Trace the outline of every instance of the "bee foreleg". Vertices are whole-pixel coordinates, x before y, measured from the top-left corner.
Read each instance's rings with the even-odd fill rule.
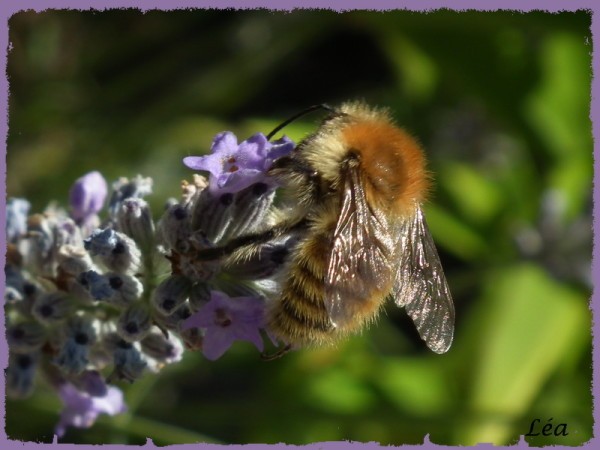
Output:
[[[230,241],[223,246],[208,248],[198,252],[197,260],[215,260],[230,255],[240,248],[251,245],[263,244],[305,227],[307,223],[307,219],[303,219],[291,225],[288,223],[273,227],[263,232],[241,236]]]

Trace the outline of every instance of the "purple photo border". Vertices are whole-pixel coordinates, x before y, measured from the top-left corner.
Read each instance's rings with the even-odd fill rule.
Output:
[[[403,9],[423,12],[443,8],[455,10],[472,10],[489,11],[502,9],[526,12],[536,10],[552,12],[583,10],[592,11],[591,31],[594,45],[598,43],[594,38],[600,34],[600,26],[596,14],[600,9],[593,0],[492,0],[483,2],[475,0],[282,0],[229,0],[225,1],[193,0],[1,0],[0,5],[0,18],[2,22],[0,36],[0,55],[3,62],[4,77],[0,80],[0,134],[3,138],[3,157],[0,161],[0,184],[5,191],[6,181],[6,143],[8,131],[8,81],[6,75],[7,54],[9,49],[8,32],[8,20],[15,13],[25,10],[41,11],[51,9],[101,10],[115,8],[135,8],[143,10],[159,9],[164,10],[199,8],[220,8],[247,9],[262,8],[285,11],[296,9],[327,9],[341,11],[357,9],[368,10],[380,10]],[[311,450],[337,450],[351,448],[369,450],[382,447],[377,443],[324,442],[302,446]],[[0,432],[0,449],[26,449],[47,446],[54,448],[74,448],[74,444],[52,444],[26,443],[8,440],[4,426]],[[596,120],[600,115],[600,103],[598,99],[600,84],[598,77],[592,77],[591,114],[594,138],[600,135],[600,128]],[[594,344],[593,355],[593,375],[594,413],[600,399],[600,390],[596,382],[598,363],[598,349]],[[282,444],[270,445],[251,444],[227,446],[232,450],[256,450],[266,448],[282,449],[289,446]],[[5,408],[4,369],[0,381],[0,422],[5,425]],[[593,247],[592,276],[594,281],[600,280],[600,269],[596,245]],[[7,365],[8,353],[4,337],[0,342],[0,362],[3,370]],[[186,444],[174,446],[187,449],[198,448],[210,449],[222,446],[211,444]],[[593,438],[582,447],[590,447],[596,443],[600,429],[596,420],[593,429]],[[0,197],[0,223],[5,225],[5,196]],[[402,448],[438,448],[442,447],[429,442],[427,436],[422,446],[402,446]],[[6,250],[5,231],[0,232],[0,248],[3,255]],[[592,71],[597,75],[599,67],[597,56],[592,56]],[[123,445],[101,445],[104,449],[126,449],[132,447]],[[598,306],[595,288],[591,303],[594,313]],[[523,437],[519,443],[511,448],[529,448]],[[600,187],[594,182],[594,200],[600,197]],[[490,444],[480,444],[476,448],[487,449],[496,448]],[[78,445],[75,447],[93,450],[99,446]],[[149,439],[143,448],[157,448]],[[599,326],[594,324],[592,331],[594,337],[598,335]],[[4,271],[0,271],[0,286],[4,286]],[[0,320],[4,324],[4,310],[0,307]],[[597,206],[594,201],[593,216],[597,216]],[[594,236],[599,229],[594,219]],[[595,161],[594,174],[600,165]]]

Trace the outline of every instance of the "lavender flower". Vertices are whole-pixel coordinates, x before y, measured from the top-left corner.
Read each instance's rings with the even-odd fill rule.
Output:
[[[108,192],[107,184],[103,176],[98,171],[93,171],[79,178],[73,185],[70,191],[70,196],[71,216],[78,224],[85,224],[90,222],[102,208]]]
[[[256,183],[265,181],[267,177],[266,172],[271,165],[274,159],[288,153],[293,149],[294,145],[288,138],[284,138],[275,144],[269,142],[262,133],[257,133],[239,144],[235,135],[230,132],[224,132],[217,135],[213,141],[210,155],[199,157],[192,156],[184,158],[184,165],[196,170],[204,170],[210,172],[209,185],[210,192],[229,193],[236,193]]]
[[[113,184],[105,223],[99,229],[99,215],[106,196],[106,182],[98,172],[88,173],[76,181],[70,192],[70,216],[58,207],[49,207],[42,213],[26,217],[30,205],[26,200],[10,199],[7,210],[7,235],[10,245],[7,253],[5,303],[7,337],[10,358],[7,373],[7,393],[19,399],[30,394],[39,376],[57,391],[65,406],[55,432],[61,437],[69,426],[90,427],[101,413],[112,415],[125,411],[123,395],[119,389],[106,384],[106,380],[124,380],[133,382],[149,372],[154,373],[181,360],[184,350],[202,350],[207,359],[216,360],[237,340],[247,340],[263,351],[261,331],[265,326],[266,298],[279,288],[278,273],[296,240],[288,236],[266,244],[243,260],[231,260],[211,251],[233,239],[266,228],[272,210],[277,182],[267,174],[274,160],[292,151],[294,145],[287,137],[270,143],[260,132],[240,143],[230,131],[215,136],[210,156],[185,158],[189,167],[210,172],[209,179],[196,174],[192,183],[183,183],[181,200],[171,200],[159,223],[155,223],[149,204],[141,198],[151,193],[152,179],[139,176],[132,179],[122,178]]]
[[[92,426],[100,414],[107,414],[112,416],[126,411],[126,407],[123,399],[123,393],[117,387],[104,385],[99,375],[95,372],[85,373],[83,377],[94,378],[84,384],[94,387],[92,389],[86,390],[77,389],[74,385],[68,382],[64,382],[58,389],[59,394],[64,405],[60,420],[55,429],[55,434],[60,438],[64,435],[68,426],[80,428],[88,428]]]
[[[204,356],[210,360],[215,360],[222,356],[235,340],[245,340],[254,344],[260,352],[264,349],[263,341],[259,330],[264,327],[264,302],[260,299],[252,297],[241,297],[231,298],[222,292],[212,291],[210,301],[183,323],[183,328],[199,327],[205,329],[203,351]]]

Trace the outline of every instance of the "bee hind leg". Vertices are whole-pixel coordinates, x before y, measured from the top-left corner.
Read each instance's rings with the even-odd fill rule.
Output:
[[[261,359],[264,361],[271,361],[279,358],[286,354],[292,350],[293,350],[292,344],[288,344],[284,346],[279,348],[276,352],[269,354],[265,353],[264,351],[261,355]]]

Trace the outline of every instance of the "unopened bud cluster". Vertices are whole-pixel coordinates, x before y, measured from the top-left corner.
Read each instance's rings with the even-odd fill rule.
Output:
[[[55,208],[28,217],[25,200],[10,200],[8,204],[9,219],[5,298],[10,361],[7,373],[7,393],[14,397],[26,397],[34,387],[36,367],[45,374],[51,385],[58,386],[65,383],[74,383],[87,372],[104,372],[109,380],[126,379],[132,381],[139,377],[145,369],[155,370],[181,357],[183,346],[179,338],[166,327],[159,327],[152,318],[157,312],[152,309],[152,288],[160,278],[168,275],[169,266],[154,244],[154,225],[148,205],[140,196],[150,191],[151,180],[139,177],[132,180],[120,180],[115,184],[108,219],[101,224],[97,215],[105,199],[96,198],[106,190],[85,191],[75,188],[80,194],[78,198],[85,206],[72,202],[70,212]],[[80,179],[76,185],[89,184],[92,175],[97,183],[100,176],[97,172]],[[152,342],[149,348],[162,348],[162,353],[154,350],[149,354],[144,351],[146,338]],[[157,339],[164,341],[162,345],[155,344]],[[90,224],[101,225],[94,229]]]
[[[92,425],[98,414],[117,414],[126,410],[121,390],[108,384],[122,380],[133,382],[147,372],[154,372],[181,359],[184,349],[201,350],[208,359],[219,358],[235,340],[248,340],[262,351],[265,334],[265,292],[277,287],[273,277],[292,244],[290,240],[266,244],[239,258],[221,258],[217,249],[238,237],[250,234],[265,226],[278,186],[265,173],[275,157],[290,151],[294,144],[286,139],[271,143],[260,133],[238,145],[233,133],[225,132],[215,137],[211,156],[186,158],[189,167],[210,172],[210,179],[196,174],[192,182],[184,182],[182,199],[168,201],[162,216],[155,222],[145,197],[152,192],[152,180],[148,178],[119,179],[113,184],[106,211],[102,210],[108,191],[104,178],[96,171],[77,180],[70,192],[70,210],[52,206],[37,214],[30,214],[30,205],[25,199],[10,199],[7,203],[7,247],[5,305],[9,363],[6,373],[6,391],[13,398],[26,398],[41,381],[58,393],[65,406],[55,431],[60,437],[68,426],[87,427]]]

